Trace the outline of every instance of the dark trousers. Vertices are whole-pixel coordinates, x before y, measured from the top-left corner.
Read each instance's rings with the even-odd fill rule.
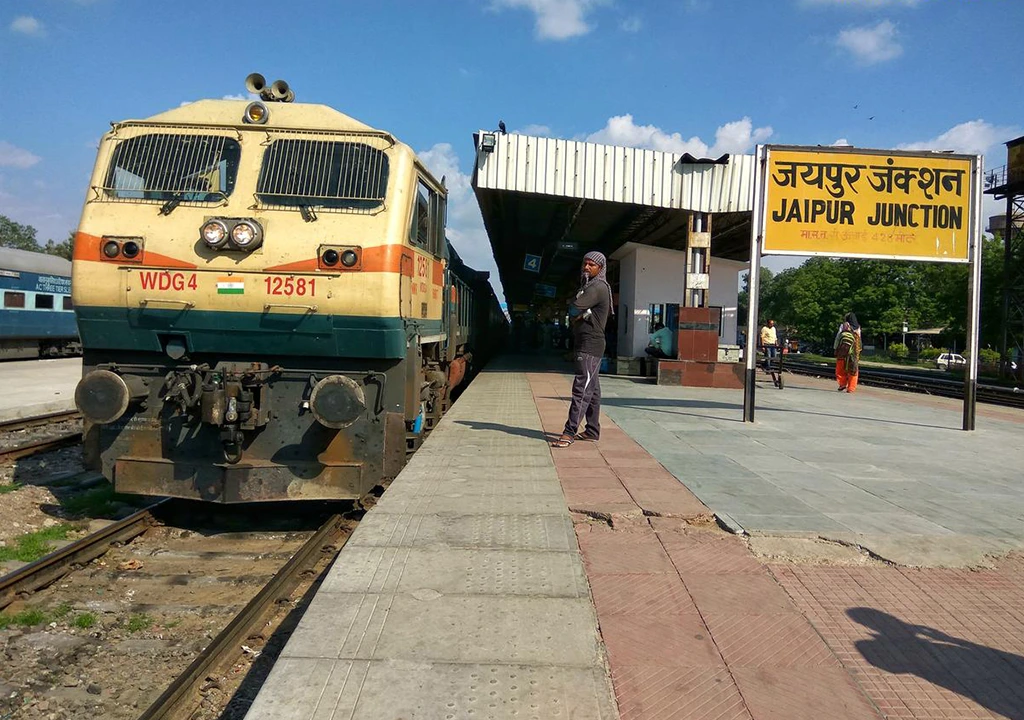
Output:
[[[586,436],[596,439],[600,436],[600,401],[601,397],[599,375],[601,357],[577,352],[574,363],[575,376],[572,388],[572,395],[568,418],[563,431],[564,436],[574,437],[578,431],[581,420],[586,419]]]
[[[653,357],[661,359],[670,359],[670,356],[663,351],[662,349],[648,346],[645,350],[646,354]]]

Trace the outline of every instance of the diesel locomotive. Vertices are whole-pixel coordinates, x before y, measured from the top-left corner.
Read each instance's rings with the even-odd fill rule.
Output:
[[[102,139],[74,244],[72,294],[84,353],[83,374],[74,399],[85,419],[85,462],[111,480],[118,492],[183,497],[219,502],[358,498],[400,471],[408,454],[451,404],[454,391],[503,337],[507,323],[484,273],[475,272],[460,261],[445,237],[446,190],[406,144],[325,105],[296,103],[288,85],[252,75],[245,82],[258,100],[201,100],[145,119],[116,122]]]

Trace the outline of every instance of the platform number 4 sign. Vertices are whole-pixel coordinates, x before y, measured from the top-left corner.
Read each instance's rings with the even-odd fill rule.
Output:
[[[541,256],[526,254],[524,264],[524,270],[537,273],[540,273]]]

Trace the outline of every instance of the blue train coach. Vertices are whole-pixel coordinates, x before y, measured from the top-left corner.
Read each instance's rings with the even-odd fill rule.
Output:
[[[0,310],[0,359],[51,357],[79,354],[81,350],[76,322],[71,300],[71,262],[49,254],[0,247],[0,292],[2,299]]]

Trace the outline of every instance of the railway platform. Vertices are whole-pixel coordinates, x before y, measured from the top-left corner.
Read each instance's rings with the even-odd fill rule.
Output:
[[[76,386],[81,377],[81,358],[63,358],[39,360],[9,361],[0,364],[0,423],[53,413],[75,411],[74,394]]]
[[[604,421],[601,441],[552,450],[547,443],[564,422],[571,378],[556,364],[534,358],[503,358],[478,376],[360,525],[328,575],[247,714],[247,720],[501,718],[1020,718],[1024,700],[1024,620],[1018,608],[1024,582],[1024,483],[1020,479],[1021,411],[979,408],[977,432],[963,433],[958,403],[867,388],[839,395],[831,382],[789,377],[784,392],[763,383],[757,394],[757,423],[742,424],[742,392],[660,387],[622,378],[602,378]]]

